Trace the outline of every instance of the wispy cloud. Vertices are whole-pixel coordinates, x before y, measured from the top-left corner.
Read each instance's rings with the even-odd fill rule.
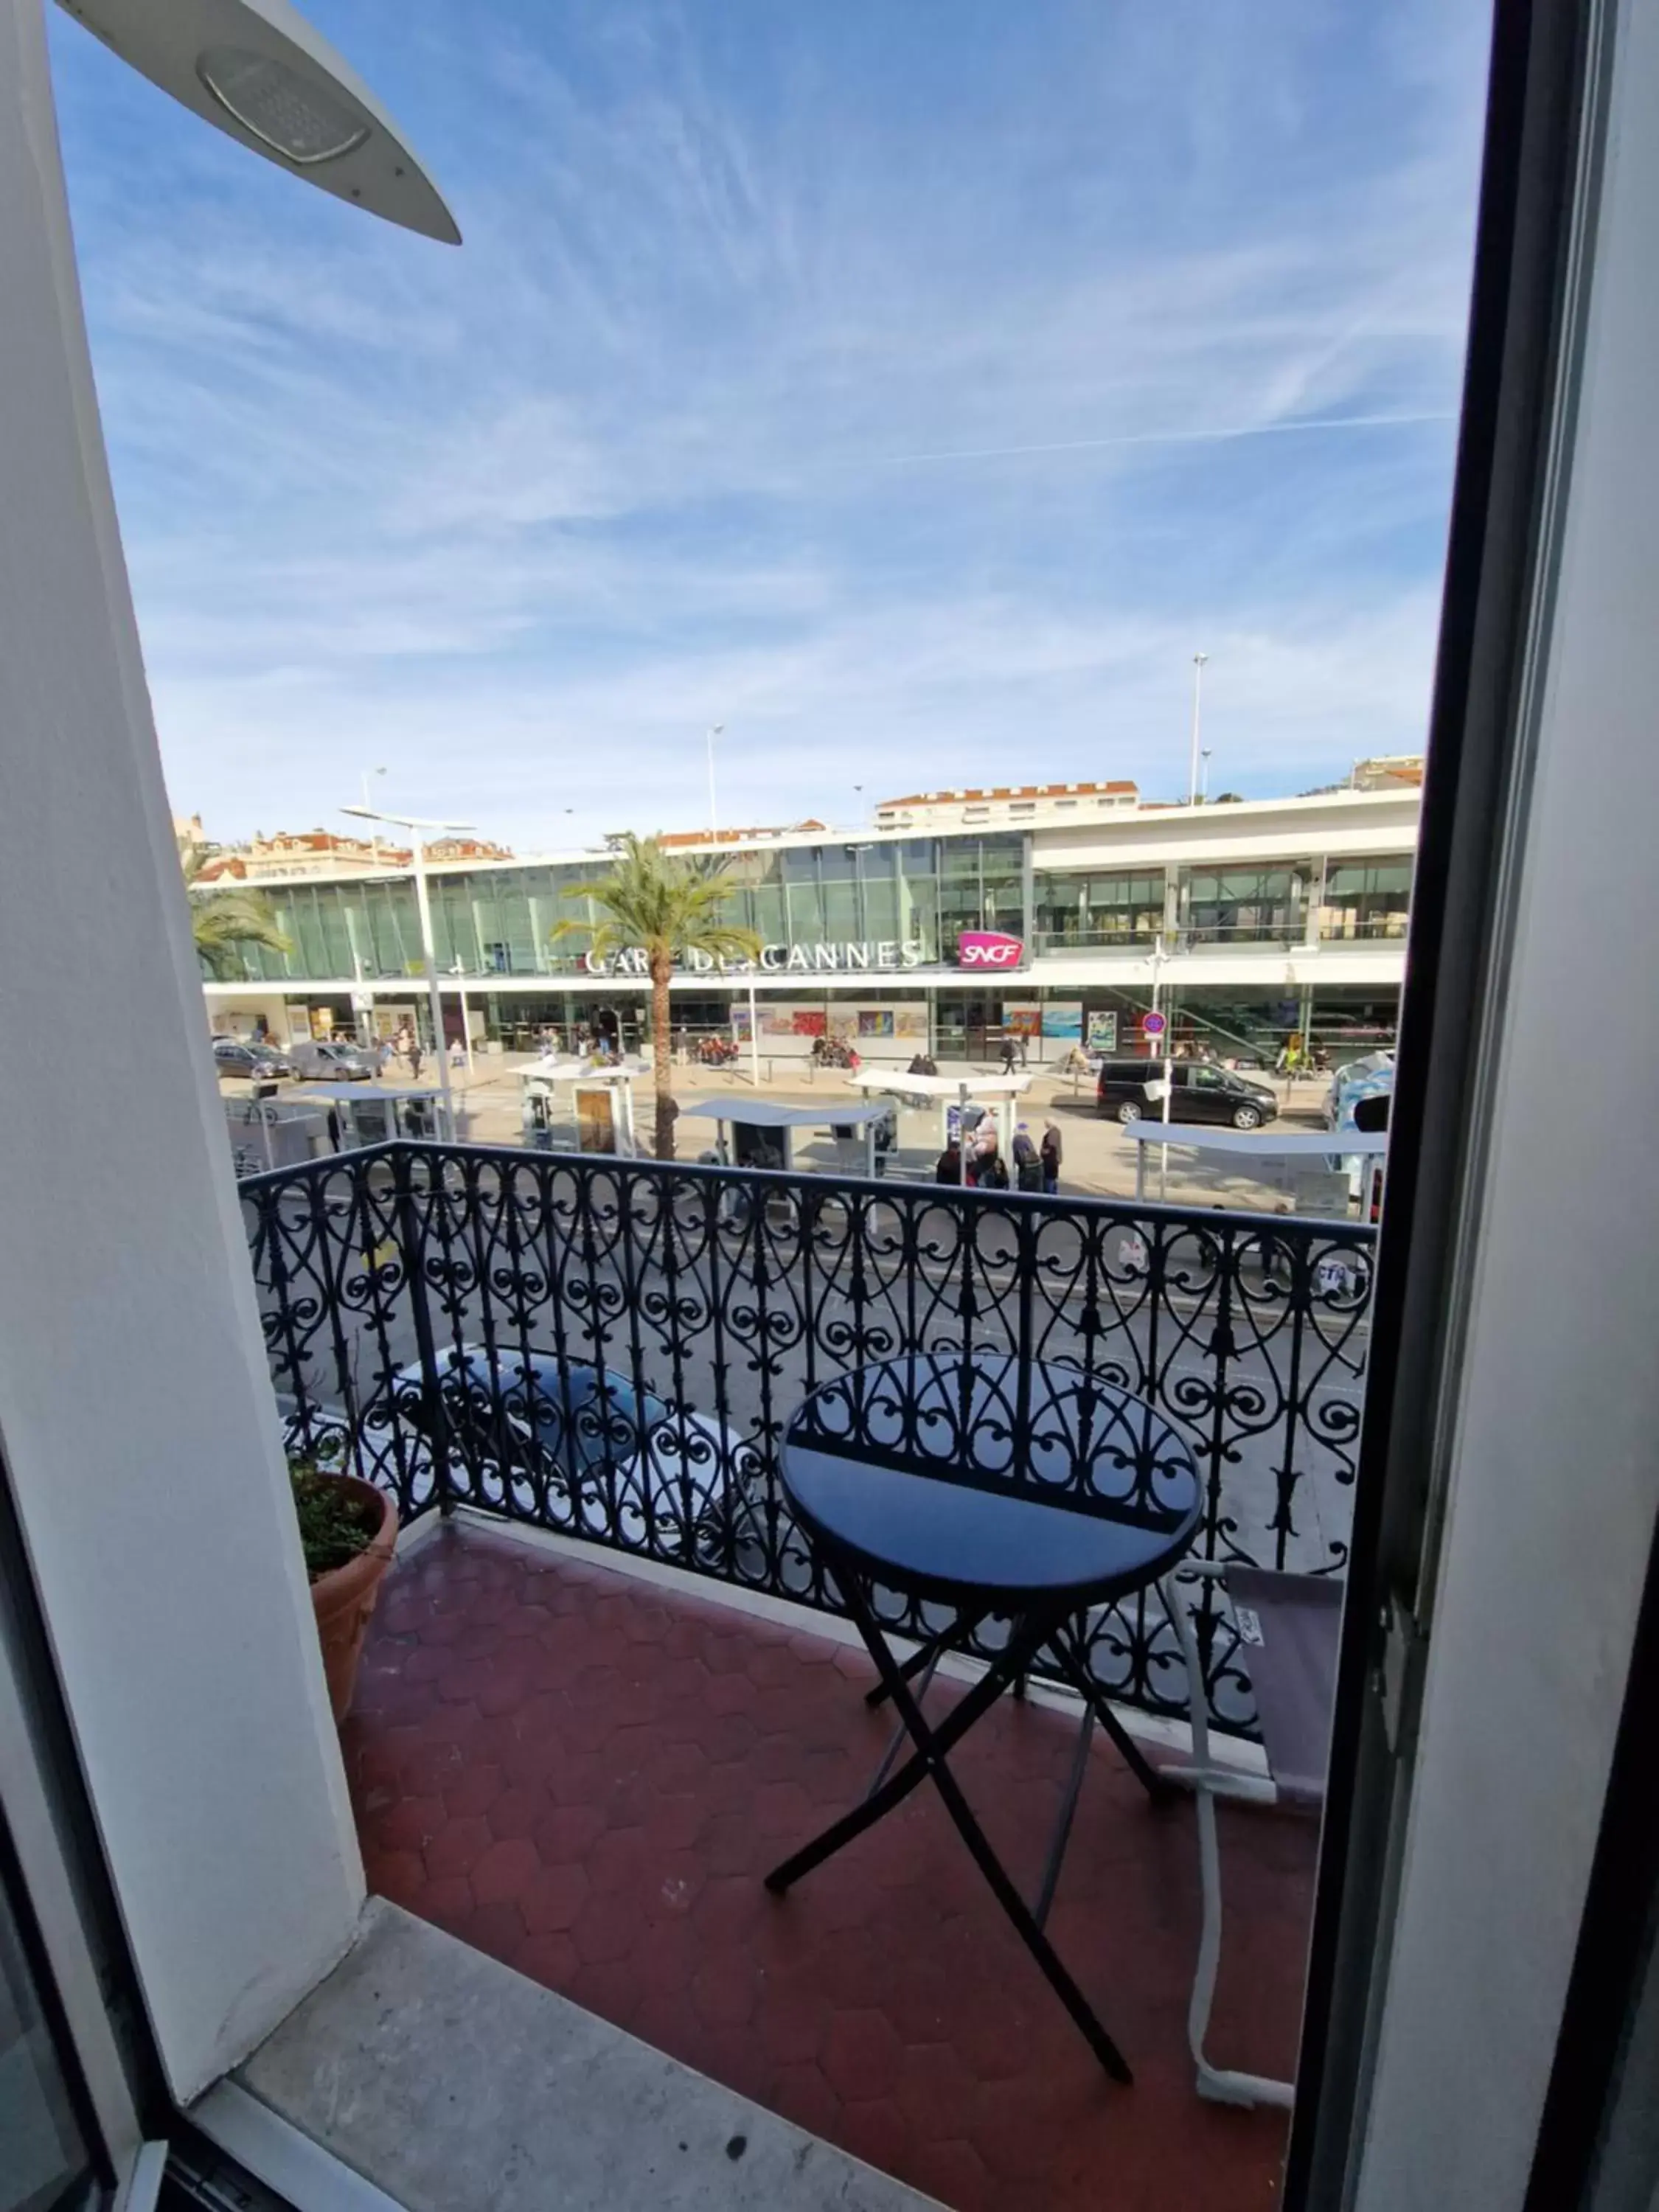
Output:
[[[1072,454],[1135,447],[1224,443],[1240,439],[1327,432],[1340,432],[1414,427],[1455,420],[1449,410],[1412,413],[1301,419],[1212,428],[1194,428],[1123,434],[1110,437],[971,449],[959,449],[882,457],[881,465],[901,466],[927,463]]]
[[[1222,784],[1259,790],[1339,773],[1354,754],[1417,743],[1426,703],[1461,358],[1483,60],[1468,10],[1416,0],[1378,20],[1284,0],[1249,10],[981,0],[846,0],[835,10],[720,11],[647,0],[556,9],[485,0],[465,14],[411,0],[394,40],[371,0],[310,0],[313,14],[412,131],[458,207],[467,246],[450,254],[368,223],[202,131],[66,23],[53,39],[95,357],[159,721],[174,796],[226,832],[322,817],[371,753],[411,806],[473,811],[520,843],[698,817],[700,730],[723,720],[731,804],[750,819],[851,811],[854,792],[1024,769],[1178,781],[1191,651],[1212,653],[1206,714]]]

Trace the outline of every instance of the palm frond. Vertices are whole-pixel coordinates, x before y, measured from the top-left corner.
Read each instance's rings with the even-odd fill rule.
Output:
[[[755,933],[723,919],[720,912],[736,888],[726,861],[665,854],[656,839],[641,839],[630,833],[623,841],[609,875],[565,887],[562,896],[588,900],[605,918],[596,926],[568,919],[555,925],[550,934],[555,941],[592,929],[594,951],[607,951],[617,946],[638,946],[651,958],[680,959],[689,951],[702,951],[717,957],[757,958],[761,943]]]
[[[200,886],[198,878],[210,854],[208,848],[180,838],[178,850],[190,904],[193,941],[199,957],[216,980],[234,979],[242,964],[236,956],[243,946],[253,945],[283,955],[292,950],[291,942],[279,925],[273,902],[262,889],[244,885],[218,889]]]

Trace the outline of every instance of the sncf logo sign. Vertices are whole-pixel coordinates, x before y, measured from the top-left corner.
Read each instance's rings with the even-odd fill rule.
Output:
[[[999,932],[971,931],[960,933],[957,942],[959,964],[965,969],[1006,970],[1018,965],[1024,955],[1023,941],[1016,937]]]

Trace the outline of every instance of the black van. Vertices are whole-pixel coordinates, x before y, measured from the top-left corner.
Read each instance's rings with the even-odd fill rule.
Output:
[[[1178,1060],[1173,1063],[1170,1120],[1184,1124],[1224,1122],[1241,1130],[1254,1130],[1278,1116],[1279,1103],[1272,1088],[1212,1062]],[[1097,1112],[1127,1123],[1144,1117],[1162,1117],[1162,1097],[1147,1097],[1147,1086],[1162,1081],[1164,1070],[1161,1060],[1108,1060],[1101,1066],[1097,1088]]]

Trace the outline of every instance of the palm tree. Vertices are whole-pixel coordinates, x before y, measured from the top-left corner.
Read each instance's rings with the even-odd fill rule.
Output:
[[[717,958],[758,958],[761,941],[753,931],[724,921],[720,913],[733,887],[727,863],[665,854],[657,840],[628,833],[606,877],[566,888],[564,897],[591,899],[605,917],[592,931],[592,951],[601,956],[622,948],[638,948],[645,952],[652,988],[652,1017],[657,1158],[666,1160],[674,1157],[673,1120],[670,1066],[670,981],[675,962],[695,951]],[[553,941],[585,931],[589,925],[566,918],[550,933]]]
[[[242,945],[253,945],[283,954],[291,950],[290,942],[279,927],[270,896],[258,889],[244,886],[218,890],[201,884],[198,879],[210,854],[210,848],[179,838],[179,854],[189,900],[194,946],[211,976],[220,980],[231,979],[238,971],[236,955]]]

